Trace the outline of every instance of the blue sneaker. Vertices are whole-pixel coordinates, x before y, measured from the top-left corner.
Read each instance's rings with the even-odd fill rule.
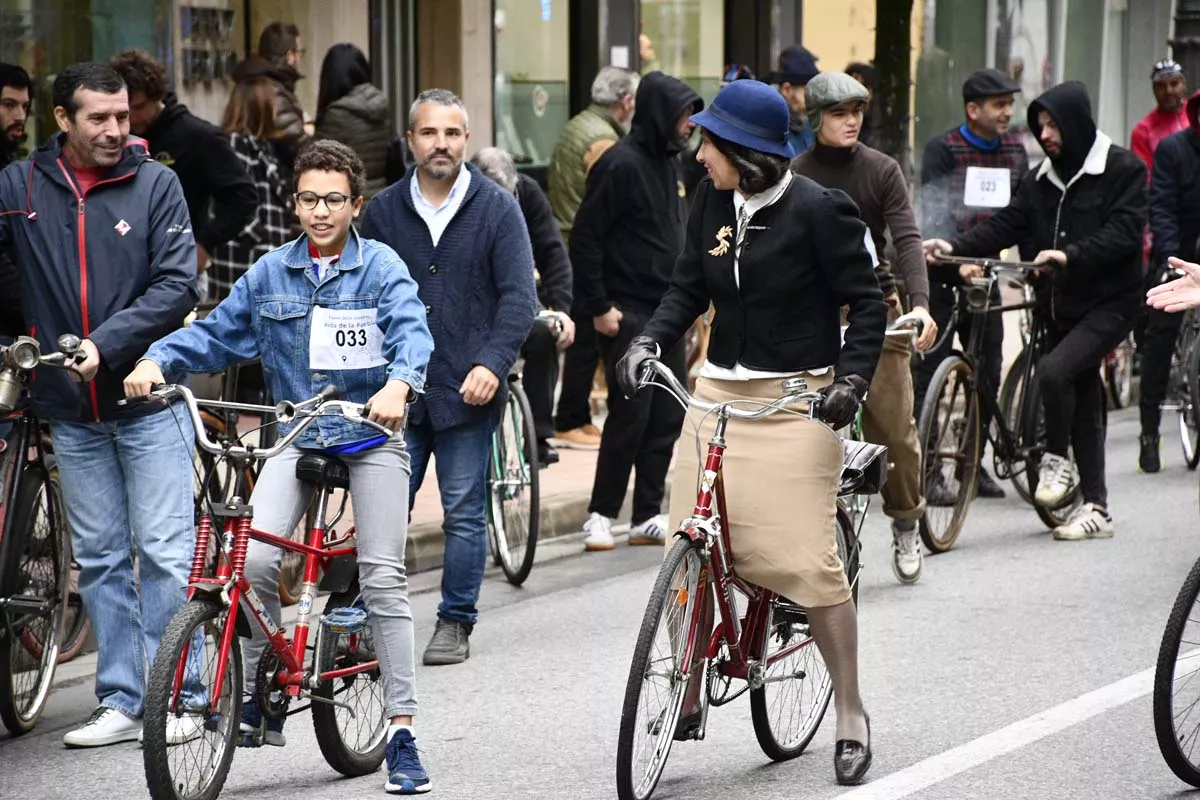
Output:
[[[264,718],[254,697],[244,700],[237,747],[260,747],[264,745],[282,747],[287,743],[282,731],[284,719],[274,720]]]
[[[388,771],[388,779],[385,785],[385,792],[406,795],[421,794],[429,792],[432,788],[431,783],[420,761],[414,737],[408,729],[400,729],[392,737],[387,747],[386,756]]]

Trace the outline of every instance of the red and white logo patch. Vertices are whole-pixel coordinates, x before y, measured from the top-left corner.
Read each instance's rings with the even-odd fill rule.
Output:
[[[123,237],[131,230],[131,226],[123,219],[122,219],[113,227],[119,235]]]

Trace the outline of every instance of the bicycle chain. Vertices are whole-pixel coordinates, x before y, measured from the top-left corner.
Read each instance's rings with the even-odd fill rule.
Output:
[[[286,718],[289,699],[276,685],[276,677],[283,665],[278,655],[268,647],[261,657],[256,671],[255,696],[259,709],[264,719],[278,721]]]

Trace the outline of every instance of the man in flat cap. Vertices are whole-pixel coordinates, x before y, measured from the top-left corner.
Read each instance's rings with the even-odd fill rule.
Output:
[[[814,134],[808,123],[805,102],[805,89],[810,80],[820,72],[817,66],[817,57],[802,46],[797,45],[786,48],[779,54],[778,69],[769,76],[769,81],[777,86],[790,108],[792,121],[789,141],[795,153],[799,155],[808,150],[814,144]]]
[[[925,237],[949,239],[974,227],[1008,204],[1030,164],[1021,138],[1008,132],[1014,109],[1014,96],[1021,86],[1007,74],[991,68],[973,71],[963,84],[964,124],[930,140],[925,147],[921,169],[921,193],[922,229]],[[950,324],[955,298],[953,287],[983,273],[979,266],[930,266],[930,310],[940,329]],[[1003,322],[999,314],[989,315],[982,372],[990,383],[989,389],[994,395],[998,389],[1002,362]],[[915,368],[916,409],[922,408],[926,391],[937,367],[951,353],[953,337],[949,336]],[[958,490],[935,477],[927,488],[928,505],[954,505]],[[979,469],[978,496],[1001,499],[1006,494],[983,467]],[[958,316],[958,334],[965,348],[972,317],[963,309]],[[982,430],[991,423],[985,409]],[[993,300],[999,302],[999,290],[995,287]]]

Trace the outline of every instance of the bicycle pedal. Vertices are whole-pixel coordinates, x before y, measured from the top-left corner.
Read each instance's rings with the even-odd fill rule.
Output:
[[[322,625],[328,631],[342,635],[358,633],[365,629],[368,621],[368,616],[366,610],[356,606],[339,608],[328,614],[322,620]]]

